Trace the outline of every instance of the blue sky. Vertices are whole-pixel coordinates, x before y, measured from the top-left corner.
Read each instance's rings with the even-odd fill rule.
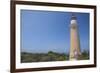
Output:
[[[21,50],[23,51],[39,53],[45,53],[49,51],[59,52],[61,53],[65,53],[67,52],[68,54],[70,47],[70,21],[72,12],[68,12],[48,11],[29,10],[21,10]],[[88,49],[89,49],[89,13],[75,13],[75,15],[77,18],[77,20],[79,28],[79,32],[80,40],[81,50]]]

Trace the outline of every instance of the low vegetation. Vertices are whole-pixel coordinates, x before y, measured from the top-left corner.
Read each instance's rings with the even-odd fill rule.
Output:
[[[88,60],[89,58],[89,51],[84,50],[80,56],[79,56],[78,60]]]
[[[61,61],[68,60],[68,55],[67,55],[63,53],[58,53],[50,51],[47,53],[32,53],[22,52],[21,55],[21,62],[39,62],[52,61]]]
[[[42,62],[55,61],[64,61],[69,60],[69,55],[67,54],[62,53],[58,53],[51,51],[47,52],[49,53],[31,53],[25,52],[21,52],[21,61],[22,63],[27,62]],[[87,51],[83,51],[82,54],[78,59],[80,60],[84,60],[89,59],[89,53]]]

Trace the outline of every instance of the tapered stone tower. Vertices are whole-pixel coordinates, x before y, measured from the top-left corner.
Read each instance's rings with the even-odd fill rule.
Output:
[[[80,57],[78,56],[81,55],[80,46],[80,40],[78,30],[77,19],[73,13],[71,18],[70,25],[70,50],[69,59],[72,60],[76,60]]]

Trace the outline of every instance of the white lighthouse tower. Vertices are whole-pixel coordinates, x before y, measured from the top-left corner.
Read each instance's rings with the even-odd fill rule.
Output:
[[[70,25],[70,49],[69,60],[77,60],[80,54],[81,54],[80,47],[80,40],[78,30],[77,19],[73,13],[71,18]]]

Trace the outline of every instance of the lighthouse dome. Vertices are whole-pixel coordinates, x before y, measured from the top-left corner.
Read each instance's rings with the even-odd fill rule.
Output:
[[[71,24],[77,24],[77,21],[75,20],[71,20]]]

